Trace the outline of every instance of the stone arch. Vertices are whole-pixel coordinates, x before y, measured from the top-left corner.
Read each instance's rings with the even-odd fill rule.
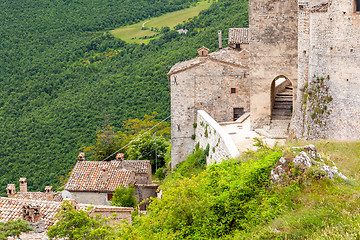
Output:
[[[290,79],[283,75],[278,75],[280,76],[275,77],[271,83],[271,92],[270,97],[271,97],[270,101],[271,105],[271,120],[290,120],[292,116],[293,111],[294,101],[293,102],[294,97],[293,84]]]

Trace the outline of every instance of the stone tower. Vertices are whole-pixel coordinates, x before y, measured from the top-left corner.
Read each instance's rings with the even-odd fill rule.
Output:
[[[298,72],[297,68],[298,64],[298,5],[297,0],[251,0],[249,3],[249,20],[250,40],[249,44],[250,54],[250,73],[249,77],[251,82],[250,97],[251,124],[253,129],[269,124],[271,119],[274,91],[274,83],[277,78],[285,78],[290,80],[294,93],[293,98],[296,99],[296,95]]]

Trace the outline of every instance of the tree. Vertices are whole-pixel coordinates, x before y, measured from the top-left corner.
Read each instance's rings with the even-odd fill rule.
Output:
[[[120,132],[117,134],[114,132],[113,127],[107,124],[107,125],[97,132],[97,139],[95,145],[92,145],[88,147],[83,148],[84,153],[85,152],[90,153],[92,159],[95,160],[100,161],[106,158],[116,151],[124,145],[124,141],[126,136]]]
[[[129,188],[127,188],[122,185],[120,185],[120,186],[116,188],[112,198],[111,205],[121,207],[136,207],[137,203],[137,200],[134,195],[135,190],[133,185],[130,185]]]
[[[105,159],[120,149],[124,147],[123,151],[128,159],[142,159],[151,160],[154,166],[153,167],[155,170],[155,139],[152,134],[156,132],[157,136],[157,145],[159,160],[159,166],[162,165],[165,152],[168,145],[168,140],[170,137],[170,128],[167,122],[161,122],[154,117],[158,114],[154,112],[150,115],[145,114],[143,119],[130,119],[123,122],[124,131],[115,132],[113,127],[107,124],[101,130],[97,132],[97,140],[95,144],[88,147],[80,148],[85,152],[90,154],[92,160],[101,160]],[[144,134],[146,131],[150,131],[148,133]],[[111,161],[114,157],[113,158],[109,158]]]
[[[10,221],[3,223],[4,222],[0,222],[0,240],[7,240],[9,236],[10,237],[15,237],[19,238],[20,234],[23,232],[33,231],[34,229],[30,226],[29,222],[28,222],[21,219],[17,219],[19,220]]]
[[[115,228],[109,225],[109,220],[112,218],[102,218],[98,215],[94,216],[90,216],[90,211],[76,210],[71,202],[65,201],[62,205],[62,210],[57,214],[56,219],[58,220],[54,226],[49,227],[47,235],[51,239],[63,238],[67,238],[70,240],[92,240],[99,239],[106,240],[115,239],[116,233]]]
[[[139,160],[150,160],[151,162],[153,172],[154,172],[165,164],[165,157],[167,150],[168,145],[170,144],[168,140],[161,136],[157,136],[155,141],[155,135],[149,134],[151,133],[147,133],[139,137],[135,136],[135,138],[131,144],[126,151],[128,159]]]

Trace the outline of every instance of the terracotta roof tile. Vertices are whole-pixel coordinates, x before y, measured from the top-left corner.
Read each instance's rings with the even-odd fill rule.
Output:
[[[124,160],[123,163],[123,167],[128,170],[134,171],[136,175],[137,174],[148,173],[150,170],[151,172],[151,164],[149,160]]]
[[[149,161],[136,161],[137,163],[128,160],[123,162],[116,160],[111,161],[78,161],[73,170],[65,187],[65,190],[72,191],[81,191],[104,192],[114,191],[117,186],[121,185],[127,186],[132,183],[135,179],[135,172],[143,172],[150,163]],[[127,170],[128,167],[132,169]]]
[[[17,192],[14,197],[14,198],[18,199],[27,200],[32,200],[47,201],[47,197],[46,199],[47,193],[43,192]],[[58,193],[53,193],[53,201],[57,201],[60,202],[63,200],[61,194],[61,192],[56,192]]]
[[[26,200],[1,197],[0,198],[0,222],[5,222],[13,220],[22,219],[22,210],[24,205],[34,204],[40,207],[40,212],[41,220],[43,220],[46,228],[54,224],[54,218],[58,211],[61,207],[61,202],[56,202],[52,201],[50,202],[42,201]]]

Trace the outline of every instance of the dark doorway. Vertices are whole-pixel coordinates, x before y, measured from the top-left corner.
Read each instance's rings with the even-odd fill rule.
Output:
[[[233,111],[233,120],[235,121],[244,114],[244,108],[234,108]]]

